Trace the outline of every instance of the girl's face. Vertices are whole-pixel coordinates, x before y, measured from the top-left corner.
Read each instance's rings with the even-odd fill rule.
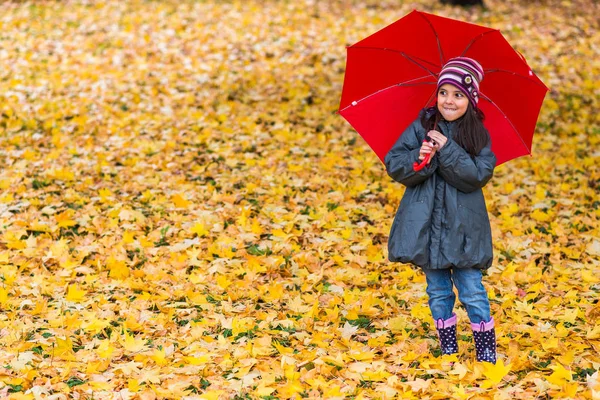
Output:
[[[459,89],[455,86],[451,84],[444,84],[438,89],[437,102],[438,110],[446,121],[454,121],[463,116],[466,112],[468,107],[469,101],[468,97]]]

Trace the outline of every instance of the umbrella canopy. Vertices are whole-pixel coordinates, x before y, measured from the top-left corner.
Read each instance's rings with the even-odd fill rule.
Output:
[[[460,56],[474,58],[484,67],[485,76],[480,85],[478,107],[486,114],[484,124],[490,133],[492,142],[492,150],[496,155],[499,165],[507,161],[530,153],[535,126],[543,100],[548,89],[533,72],[522,55],[511,46],[498,30],[422,12],[415,10],[394,23],[347,48],[347,61],[339,112],[367,142],[382,161],[387,153],[408,125],[417,118],[420,110],[436,103],[437,77],[443,66],[451,58]]]

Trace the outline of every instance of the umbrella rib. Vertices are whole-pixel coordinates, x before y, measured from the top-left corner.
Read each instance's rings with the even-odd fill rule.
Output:
[[[397,83],[394,85],[401,86],[413,86],[423,84],[433,84],[434,82],[427,81],[414,84],[411,84],[414,82],[429,77],[429,75],[425,75],[423,76],[422,76],[415,78],[402,82]]]
[[[431,103],[433,99],[436,95],[437,94],[437,90],[433,92],[429,97],[426,103],[425,102],[425,107],[426,107]],[[437,104],[437,99],[436,102]]]
[[[540,86],[542,86],[548,90],[548,89],[544,83],[540,81],[537,81],[529,79],[529,77],[524,76],[513,71],[501,69],[492,69],[488,70],[485,70],[485,74],[496,73],[498,72],[505,73],[518,77],[525,79]],[[530,75],[533,76],[535,75]]]
[[[405,58],[409,61],[428,72],[431,76],[436,77],[437,75],[429,69],[422,65],[417,61],[420,61],[432,64],[420,58],[412,56],[406,53],[401,51],[388,48],[373,47],[363,46],[352,46],[349,48],[358,49],[364,49],[377,50],[394,52],[399,54]]]
[[[434,82],[430,82],[410,83],[417,80],[428,77],[428,75],[424,75],[426,76],[419,77],[405,82],[399,83],[394,84],[387,87],[379,90],[368,95],[358,100],[353,101],[351,104],[338,111],[341,112],[347,109],[356,105],[352,103],[357,103],[367,99],[368,98],[378,94],[384,91],[400,86],[409,86],[430,85],[437,84]]]
[[[480,93],[480,96],[486,100],[500,112],[505,118],[513,129],[516,135],[522,143],[527,150],[528,154],[531,154],[531,150],[527,144],[524,141],[522,137],[518,132],[519,132],[512,122],[495,102],[494,102],[488,97],[482,93]]]
[[[461,55],[461,57],[465,56],[466,53],[475,42],[479,40],[485,35],[487,34],[496,32],[500,32],[499,30],[495,29],[491,29],[491,30],[484,32],[479,35],[471,40],[471,42],[466,46]]]
[[[438,47],[438,50],[440,58],[440,65],[444,65],[444,59],[445,59],[441,45],[440,39],[433,25],[430,20],[426,17],[424,13],[419,12],[419,15],[427,22],[434,34],[435,35]]]

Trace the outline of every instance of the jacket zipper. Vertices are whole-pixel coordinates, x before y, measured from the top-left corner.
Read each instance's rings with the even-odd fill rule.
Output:
[[[445,203],[446,187],[447,183],[444,181],[443,190],[442,201],[440,227],[439,239],[438,254],[438,265],[441,265],[441,260],[442,238],[444,228],[445,214]],[[451,129],[454,124],[444,121],[447,132],[446,138],[451,139]]]

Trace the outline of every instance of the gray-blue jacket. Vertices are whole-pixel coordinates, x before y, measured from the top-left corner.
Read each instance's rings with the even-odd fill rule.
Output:
[[[388,175],[407,187],[400,203],[392,226],[388,243],[389,260],[414,264],[425,269],[466,268],[473,267],[483,269],[490,267],[493,257],[491,230],[484,197],[481,188],[492,178],[496,160],[489,143],[476,157],[472,157],[452,139],[456,122],[439,121],[437,129],[448,138],[447,143],[432,159],[429,165],[417,173],[413,168],[413,163],[418,160],[420,148],[426,133],[418,119],[409,126],[384,158]]]

